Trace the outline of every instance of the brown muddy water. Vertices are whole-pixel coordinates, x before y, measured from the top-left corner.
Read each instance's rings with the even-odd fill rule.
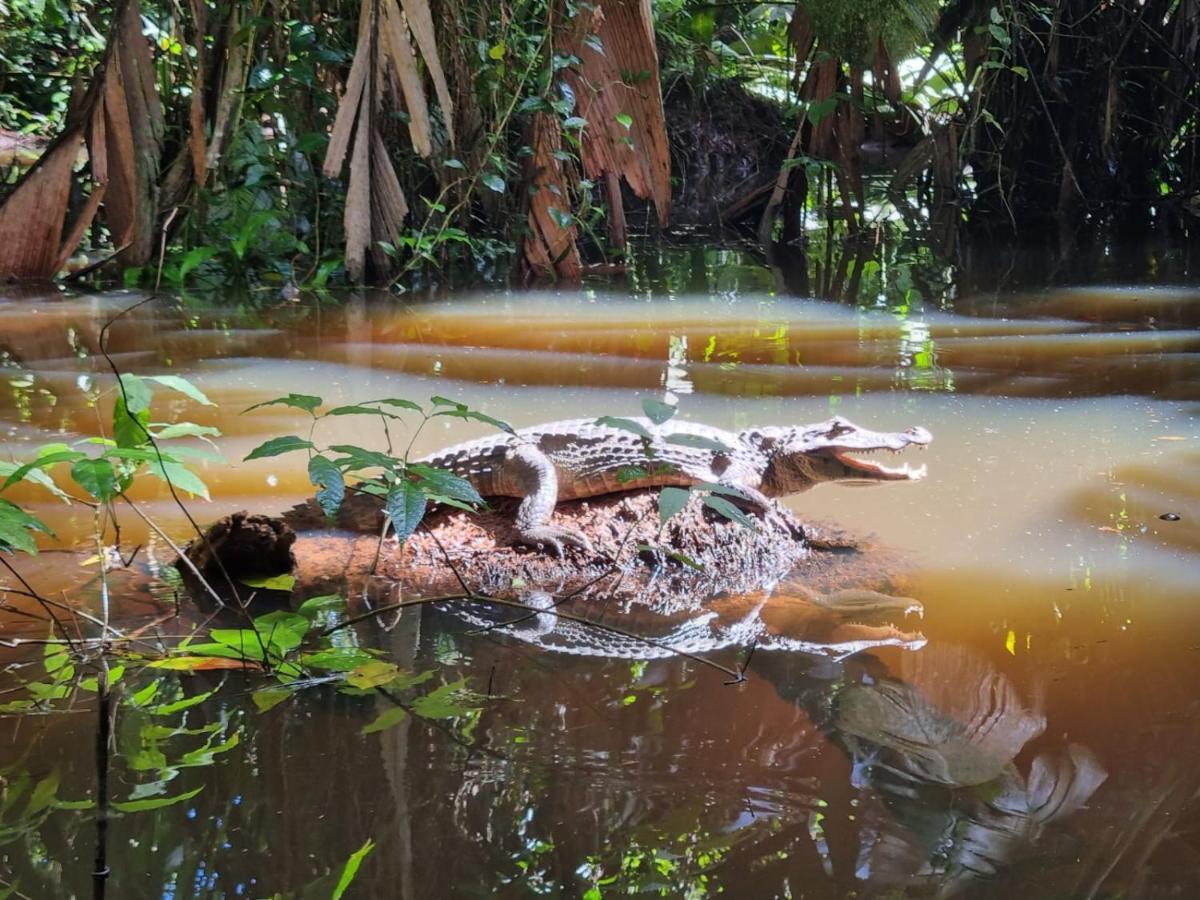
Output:
[[[439,684],[462,678],[485,698],[473,720],[416,716],[364,735],[386,706],[380,698],[343,696],[319,685],[262,711],[256,675],[210,673],[168,677],[181,705],[125,699],[112,723],[110,797],[118,801],[185,799],[153,808],[117,809],[104,836],[110,897],[328,896],[351,853],[374,841],[346,897],[597,896],[631,893],[702,897],[1196,897],[1200,878],[1200,289],[1120,284],[959,298],[953,311],[861,307],[785,298],[737,281],[697,292],[491,293],[426,304],[371,299],[214,307],[187,300],[149,303],[113,325],[109,349],[123,370],[188,376],[218,405],[213,409],[161,391],[154,417],[218,426],[226,464],[199,464],[214,500],[190,504],[200,521],[243,507],[275,514],[310,491],[298,456],[237,462],[266,437],[307,431],[303,416],[279,407],[239,416],[247,406],[294,390],[340,405],[380,397],[449,397],[521,426],[563,417],[639,414],[640,398],[676,398],[681,418],[726,428],[819,421],[834,412],[881,431],[921,424],[934,433],[925,481],[866,487],[824,486],[787,502],[796,513],[875,535],[912,565],[904,589],[925,606],[920,649],[885,648],[844,659],[766,651],[754,655],[742,686],[688,659],[608,659],[551,652],[430,609],[389,631],[368,623],[356,637]],[[0,878],[20,896],[84,896],[92,891],[96,844],[96,707],[83,695],[69,712],[0,718]],[[138,296],[0,296],[0,418],[6,458],[99,432],[110,413],[113,379],[97,353],[99,327]],[[113,620],[130,628],[153,619],[164,634],[194,619],[144,573],[115,584]],[[46,593],[82,584],[69,598],[98,610],[93,571],[65,552],[15,562]],[[91,514],[24,485],[4,494],[45,517],[66,549],[88,544]],[[321,425],[320,442],[382,445],[376,425],[347,417]],[[139,564],[169,562],[172,553],[134,517],[122,517],[123,546],[145,544]],[[176,541],[188,538],[188,525],[158,487],[137,496]],[[476,423],[435,424],[416,443],[420,452],[488,431]],[[10,652],[5,687],[12,697],[40,662],[26,647]],[[5,636],[45,637],[47,625],[12,611],[2,620]],[[147,691],[150,676],[129,674],[117,693]]]

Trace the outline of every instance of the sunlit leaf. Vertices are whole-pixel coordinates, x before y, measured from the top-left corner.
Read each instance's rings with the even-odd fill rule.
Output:
[[[297,436],[291,435],[273,438],[261,444],[243,459],[247,461],[260,458],[272,457],[297,450],[316,449],[312,443]]]
[[[333,612],[344,613],[347,609],[347,601],[339,593],[312,597],[305,600],[297,607],[296,613],[311,621],[324,613]]]
[[[355,415],[366,415],[383,416],[387,418],[397,418],[396,416],[380,409],[370,407],[363,405],[348,405],[334,408],[323,414],[323,417]]]
[[[379,400],[365,401],[369,403],[378,403],[419,412],[423,412],[423,408],[418,404],[413,401],[401,398],[388,398]]]
[[[70,496],[59,488],[46,472],[37,467],[31,467],[22,475],[24,479],[44,487],[64,502],[70,503]],[[16,463],[0,460],[0,478],[6,479],[3,484],[7,485],[7,479],[16,473],[21,467]]]
[[[141,377],[128,373],[122,373],[119,378],[120,386],[120,395],[123,399],[126,409],[131,413],[136,414],[148,409],[151,401],[152,393],[149,387]]]
[[[346,863],[336,886],[331,896],[331,900],[341,900],[346,891],[355,878],[364,859],[376,846],[374,840],[368,839],[361,847],[350,856]]]
[[[397,706],[385,710],[370,723],[360,728],[360,734],[365,735],[382,731],[398,724],[405,720],[407,713],[402,707]]]
[[[433,415],[443,417],[447,416],[483,422],[511,434],[516,433],[512,426],[504,421],[477,411],[463,408],[445,410],[434,413]]]
[[[348,672],[359,668],[375,660],[369,653],[360,648],[354,647],[337,647],[302,655],[298,661],[305,667],[333,672]]]
[[[256,577],[244,577],[239,579],[241,583],[252,588],[268,590],[290,592],[294,588],[296,580],[295,576],[291,574],[280,574],[280,575]]]
[[[251,696],[252,700],[259,712],[265,712],[292,696],[293,691],[282,688],[270,688],[254,691]]]
[[[85,458],[86,454],[79,451],[65,450],[57,450],[53,452],[40,454],[37,459],[14,468],[8,473],[3,485],[0,485],[0,492],[17,483],[29,477],[32,481],[32,473],[63,462],[73,462]]]
[[[203,499],[210,499],[207,485],[193,472],[179,462],[152,460],[147,465],[147,470],[150,474],[167,482],[176,488]]]
[[[378,660],[373,660],[357,667],[348,674],[346,680],[348,684],[361,689],[370,689],[387,684],[399,675],[402,671],[394,663]]]
[[[114,403],[112,425],[113,437],[118,447],[127,448],[138,448],[144,446],[149,438],[149,423],[150,415],[147,408],[136,412],[127,411],[123,397],[118,396]]]
[[[216,437],[222,433],[216,428],[208,426],[203,426],[187,422],[164,425],[154,433],[154,438],[162,440],[173,439],[183,437]]]
[[[242,414],[268,406],[280,405],[298,409],[311,413],[323,403],[322,397],[290,393],[286,396],[276,398],[256,404],[244,410]]]
[[[417,698],[413,703],[413,712],[423,718],[436,719],[455,718],[466,715],[476,708],[470,701],[473,695],[468,692],[466,678],[443,685],[427,694]]]
[[[170,375],[145,376],[157,382],[165,387],[178,392],[203,405],[211,406],[215,405],[207,396],[189,381],[181,376]]]
[[[115,801],[110,805],[117,811],[129,813],[159,809],[179,804],[196,797],[203,790],[203,786],[173,797],[159,797],[133,801]]]
[[[482,183],[492,191],[498,193],[504,193],[506,189],[505,180],[495,173],[487,172],[480,176]]]

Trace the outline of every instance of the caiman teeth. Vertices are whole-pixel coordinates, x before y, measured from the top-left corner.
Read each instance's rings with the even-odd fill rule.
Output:
[[[924,463],[918,468],[912,468],[908,462],[898,467],[890,467],[855,457],[844,451],[839,452],[835,451],[837,459],[844,464],[869,475],[884,479],[907,480],[918,480],[925,477],[927,473],[927,467]]]

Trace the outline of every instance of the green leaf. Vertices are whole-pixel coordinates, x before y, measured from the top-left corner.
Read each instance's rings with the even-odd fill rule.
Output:
[[[208,426],[203,426],[187,422],[164,425],[153,435],[156,439],[165,440],[186,437],[216,437],[221,435],[220,429]]]
[[[286,396],[275,398],[254,405],[243,410],[243,414],[260,408],[275,405],[281,405],[302,410],[311,413],[323,403],[322,397],[290,393]]]
[[[380,660],[372,660],[358,666],[347,674],[346,682],[354,687],[362,689],[370,689],[387,684],[401,674],[399,667],[393,663]]]
[[[807,118],[810,124],[814,125],[818,124],[835,110],[838,102],[837,98],[833,97],[829,97],[817,103],[810,105],[807,112]]]
[[[147,376],[148,379],[155,381],[167,388],[178,392],[203,405],[216,406],[206,395],[185,378],[173,375],[158,375],[156,376]]]
[[[692,486],[693,490],[705,491],[739,499],[746,501],[753,502],[747,493],[733,486],[712,482],[699,482]]]
[[[745,527],[752,531],[756,531],[757,527],[754,521],[729,501],[720,496],[708,495],[703,498],[704,505],[712,509],[725,518]]]
[[[333,445],[329,449],[334,452],[346,454],[346,457],[333,461],[340,467],[347,471],[378,467],[390,471],[395,470],[400,463],[397,459],[384,453],[368,450],[352,445]]]
[[[368,403],[378,403],[411,410],[418,412],[423,412],[423,408],[418,404],[413,401],[401,398],[388,398],[385,399],[366,401]]]
[[[186,254],[180,264],[177,277],[179,282],[183,282],[190,273],[217,254],[218,248],[210,246],[205,246],[192,249]]]
[[[413,712],[423,718],[434,719],[456,718],[467,714],[476,708],[463,701],[467,700],[467,683],[465,678],[442,685],[431,692],[416,699],[413,704]]]
[[[346,599],[339,594],[330,594],[307,598],[296,610],[297,614],[303,616],[311,622],[323,613],[333,612],[342,613],[346,612],[348,605]]]
[[[370,723],[360,729],[360,734],[365,735],[382,731],[403,722],[407,716],[406,709],[397,706],[385,710],[381,713]]]
[[[587,125],[587,121],[585,118],[577,116],[571,116],[562,122],[563,127],[568,129],[577,128],[582,128]]]
[[[341,900],[346,891],[355,878],[363,861],[370,852],[375,848],[374,840],[368,839],[361,847],[350,856],[346,863],[336,886],[331,896],[331,900]]]
[[[308,472],[311,484],[319,488],[315,498],[328,520],[333,520],[342,504],[345,494],[345,481],[341,469],[325,456],[317,455],[309,459]]]
[[[681,511],[686,505],[691,495],[687,489],[675,487],[664,487],[659,493],[659,506],[660,522],[664,524]]]
[[[37,545],[32,535],[32,531],[39,531],[53,536],[51,529],[39,519],[27,513],[8,501],[0,499],[0,550],[9,548],[23,551],[32,555],[37,555]]]
[[[315,449],[315,445],[308,441],[294,435],[273,438],[261,444],[243,459],[247,461],[255,459],[272,457],[299,450]]]
[[[133,374],[123,373],[119,379],[121,390],[119,394],[125,402],[126,407],[130,412],[135,414],[148,409],[151,401],[152,392],[143,379]]]
[[[616,476],[618,484],[626,484],[630,482],[649,477],[649,473],[645,468],[637,466],[623,466],[617,470]]]
[[[691,568],[696,571],[700,572],[704,572],[704,566],[682,552],[677,550],[667,549],[667,555],[676,561]]]
[[[334,416],[357,415],[366,415],[383,416],[389,418],[397,418],[396,416],[379,409],[363,405],[348,405],[334,408],[323,414],[322,417]]]
[[[727,454],[734,452],[729,446],[717,440],[689,433],[675,433],[665,436],[665,442],[695,449],[705,449]]]
[[[653,436],[644,426],[633,420],[625,418],[605,416],[597,419],[594,424],[618,429],[633,433],[646,440],[652,440]]]
[[[499,42],[490,47],[488,51],[488,56],[493,60],[499,61],[503,59],[505,54],[505,45],[503,42]]]
[[[123,398],[118,396],[114,403],[112,423],[113,429],[113,436],[118,447],[127,448],[138,448],[143,446],[148,442],[150,413],[146,409],[133,413],[127,410]]]
[[[630,129],[633,123],[633,118],[629,114],[623,113],[619,113],[614,116],[615,120],[625,128]]]
[[[389,492],[386,502],[386,511],[391,520],[397,540],[403,542],[416,530],[425,514],[427,503],[426,494],[416,485],[407,481],[402,481]]]
[[[40,455],[37,459],[19,466],[10,472],[0,489],[2,491],[28,477],[32,480],[36,480],[30,473],[64,462],[74,462],[85,457],[85,453],[69,450],[56,450],[56,451]]]
[[[161,463],[158,459],[147,462],[147,471],[152,475],[161,479],[176,488],[206,500],[210,499],[209,492],[206,485],[197,475],[180,463],[164,459]]]
[[[172,797],[159,797],[133,801],[117,801],[112,803],[112,807],[117,811],[129,813],[159,809],[185,802],[195,797],[203,790],[202,786],[191,791]]]
[[[268,688],[254,691],[251,696],[252,700],[259,712],[265,712],[292,696],[293,692],[285,688]]]
[[[70,496],[60,489],[44,470],[35,466],[26,469],[18,480],[24,479],[44,487],[56,496],[65,502],[70,503]],[[0,477],[5,479],[3,485],[7,486],[7,479],[14,475],[24,467],[12,462],[0,460]]]
[[[268,590],[290,592],[294,588],[296,580],[295,576],[291,574],[279,574],[281,575],[258,577],[249,577],[238,579],[241,583],[252,588]]]
[[[647,417],[656,425],[661,425],[668,421],[676,414],[677,410],[675,406],[662,402],[652,398],[642,398],[642,407]]]
[[[299,662],[307,668],[338,672],[350,672],[374,661],[373,657],[361,648],[355,647],[335,647],[328,649],[306,654],[300,657]]]
[[[447,167],[462,170],[463,170],[467,167],[459,160],[454,158],[446,159],[443,164]]]
[[[72,466],[71,473],[73,480],[83,489],[102,502],[106,502],[114,498],[118,490],[117,478],[111,462],[106,459],[81,459]]]
[[[418,487],[428,495],[443,495],[471,505],[484,505],[484,501],[474,486],[468,481],[448,471],[417,463],[409,465],[409,471],[419,478]]]
[[[468,409],[461,405],[456,409],[437,411],[432,417],[447,416],[482,422],[490,425],[510,434],[517,434],[512,426],[506,422],[481,412]]]
[[[488,172],[484,173],[480,176],[484,185],[494,192],[503,194],[506,189],[505,181],[497,174]]]

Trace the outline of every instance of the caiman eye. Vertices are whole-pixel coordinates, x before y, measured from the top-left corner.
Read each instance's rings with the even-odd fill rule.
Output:
[[[850,433],[854,431],[854,427],[844,423],[835,421],[826,434],[827,438],[836,438]]]

